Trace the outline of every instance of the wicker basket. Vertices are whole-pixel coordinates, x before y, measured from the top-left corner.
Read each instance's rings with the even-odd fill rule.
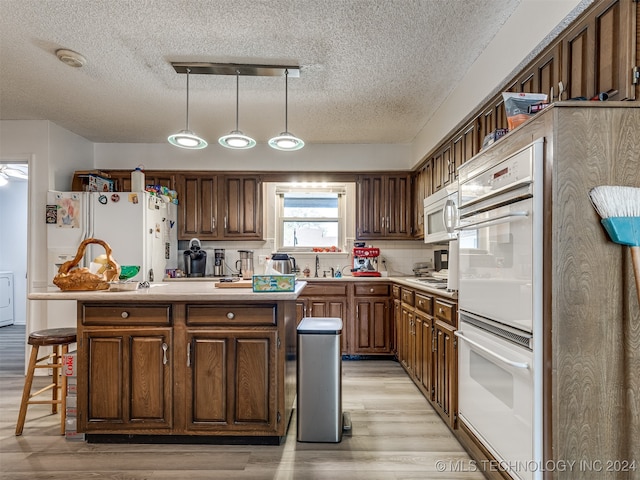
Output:
[[[92,238],[88,238],[82,242],[78,248],[75,258],[62,264],[53,280],[54,284],[64,291],[84,291],[107,290],[110,286],[109,282],[118,280],[120,271],[120,267],[114,260],[111,255],[112,251],[109,245],[102,240]],[[83,267],[75,268],[83,257],[86,247],[90,244],[98,244],[103,246],[105,250],[107,258],[107,263],[106,268],[102,274],[95,274],[90,272],[89,269]]]

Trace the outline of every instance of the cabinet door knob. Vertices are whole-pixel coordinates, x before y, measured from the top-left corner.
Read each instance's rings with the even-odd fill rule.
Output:
[[[440,307],[439,309],[439,313],[442,314],[444,313],[444,309]]]
[[[370,288],[370,293],[373,293],[374,292],[374,288]]]
[[[129,317],[129,313],[125,311],[124,311],[121,313],[121,317],[125,319]]]
[[[228,319],[233,320],[235,318],[235,314],[232,312],[228,312],[226,315]]]

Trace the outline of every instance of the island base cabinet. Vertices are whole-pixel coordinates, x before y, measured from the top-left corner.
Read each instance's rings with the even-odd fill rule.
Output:
[[[182,442],[188,437],[199,436],[203,442],[225,442],[233,436],[232,442],[279,444],[284,440],[295,402],[296,388],[296,325],[294,299],[278,301],[175,302],[161,305],[154,302],[124,302],[115,304],[78,302],[78,431],[87,434],[87,441],[101,441],[108,435],[109,441],[134,442],[140,437],[156,436],[166,442]],[[208,440],[203,437],[219,437]]]
[[[246,435],[257,434],[276,434],[278,419],[276,392],[277,381],[275,370],[277,363],[277,334],[276,330],[266,331],[226,331],[188,332],[186,403],[188,431],[205,431],[214,429],[218,432],[227,431],[245,431]]]
[[[152,329],[88,329],[83,332],[80,340],[82,346],[83,358],[79,359],[79,364],[86,366],[85,375],[81,375],[82,381],[86,381],[86,395],[79,398],[79,420],[82,431],[89,433],[96,431],[121,433],[132,430],[139,432],[164,430],[169,431],[172,426],[172,415],[171,386],[172,382],[171,357],[171,328],[154,328]]]

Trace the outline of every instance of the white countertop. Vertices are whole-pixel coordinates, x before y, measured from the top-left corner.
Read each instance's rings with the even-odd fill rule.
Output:
[[[395,283],[432,294],[447,298],[454,300],[457,300],[458,296],[458,291],[448,291],[444,289],[440,289],[431,287],[424,283],[417,280],[416,277],[390,277]]]
[[[249,301],[270,300],[296,300],[306,285],[306,281],[296,280],[295,292],[253,292],[251,288],[216,288],[213,281],[205,282],[176,282],[154,283],[148,288],[141,288],[131,291],[62,291],[56,287],[49,287],[37,288],[28,294],[29,300],[69,300],[92,301],[140,301],[144,302],[153,301],[232,301],[245,300]]]
[[[294,292],[259,292],[255,293],[249,288],[217,288],[213,285],[218,279],[211,277],[207,277],[176,279],[159,283],[153,283],[150,288],[143,288],[133,291],[69,291],[63,292],[56,287],[36,288],[27,296],[32,300],[72,300],[95,301],[162,301],[173,300],[232,301],[241,299],[254,300],[296,300],[302,292],[308,281],[315,283],[334,282],[389,282],[454,300],[458,297],[457,293],[431,287],[420,282],[414,277],[361,277],[345,276],[340,278],[309,278],[296,280],[296,288]]]
[[[349,275],[337,278],[327,277],[316,277],[298,278],[296,282],[304,281],[313,283],[336,282],[389,282],[398,284],[415,289],[454,300],[457,300],[458,296],[457,291],[450,292],[443,289],[437,289],[417,280],[417,277],[401,276],[361,277]],[[163,281],[170,283],[189,283],[193,284],[205,282],[214,282],[220,280],[215,277],[183,277],[179,278],[168,278]]]

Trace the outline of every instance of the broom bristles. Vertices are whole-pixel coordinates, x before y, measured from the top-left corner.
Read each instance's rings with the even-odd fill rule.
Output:
[[[599,186],[591,189],[589,195],[592,203],[595,209],[601,218],[622,217],[640,217],[640,188],[636,187],[618,186]]]

